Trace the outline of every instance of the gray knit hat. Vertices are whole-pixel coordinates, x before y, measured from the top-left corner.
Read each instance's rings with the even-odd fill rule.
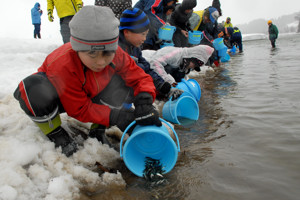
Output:
[[[115,16],[111,9],[107,7],[95,6],[84,6],[72,19],[69,24],[70,28],[71,36],[70,40],[72,47],[75,51],[81,51],[100,50],[104,51],[115,50],[118,48],[119,24],[119,20]]]

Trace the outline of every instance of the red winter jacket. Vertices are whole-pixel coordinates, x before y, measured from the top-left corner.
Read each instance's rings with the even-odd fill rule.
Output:
[[[105,69],[100,72],[94,72],[84,66],[78,56],[77,52],[73,50],[70,43],[66,43],[48,55],[43,64],[38,70],[40,72],[45,72],[48,78],[57,90],[60,100],[66,112],[69,116],[73,117],[82,122],[90,122],[109,126],[109,118],[111,109],[108,106],[92,103],[91,99],[94,97],[104,89],[110,81],[112,76],[116,73],[120,75],[125,81],[127,85],[133,87],[134,91],[134,96],[141,92],[147,92],[151,94],[154,100],[155,98],[155,88],[151,77],[147,74],[139,67],[135,63],[133,59],[119,47],[113,60],[114,68],[108,65]]]

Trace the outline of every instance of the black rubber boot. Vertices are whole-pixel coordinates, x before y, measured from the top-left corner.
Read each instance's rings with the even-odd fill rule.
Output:
[[[93,124],[89,132],[89,137],[94,138],[98,139],[97,140],[103,144],[106,144],[111,147],[112,146],[107,137],[105,133],[105,131],[106,127],[98,124]]]
[[[47,136],[51,141],[55,143],[55,147],[61,147],[62,149],[62,153],[63,153],[68,157],[70,156],[78,150],[76,142],[73,140],[63,128],[59,126],[59,127],[55,129],[55,130],[48,134],[47,135]]]

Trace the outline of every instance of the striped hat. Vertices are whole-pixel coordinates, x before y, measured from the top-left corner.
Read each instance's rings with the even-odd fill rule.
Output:
[[[119,22],[112,11],[109,7],[96,6],[88,5],[83,7],[72,19],[69,24],[70,28],[71,36],[70,40],[72,47],[75,51],[97,51],[95,50],[105,51],[116,50],[118,47],[118,40],[119,32],[118,25],[119,27]]]
[[[120,20],[120,25],[119,29],[122,30],[126,29],[131,31],[135,33],[141,33],[147,31],[150,27],[150,22],[146,14],[141,10],[137,8],[128,8],[130,9],[126,9],[122,14]]]

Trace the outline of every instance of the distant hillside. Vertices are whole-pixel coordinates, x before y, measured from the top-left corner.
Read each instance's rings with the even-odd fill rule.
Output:
[[[298,13],[299,16],[299,12],[296,13],[288,15],[285,15],[275,19],[271,19],[276,26],[278,27],[280,33],[296,32],[298,27],[296,25],[300,23],[295,19],[295,17]],[[240,27],[239,28],[243,34],[258,33],[263,33],[267,34],[268,32],[267,20],[263,19],[257,19],[245,24],[241,24],[233,25],[238,27]]]

